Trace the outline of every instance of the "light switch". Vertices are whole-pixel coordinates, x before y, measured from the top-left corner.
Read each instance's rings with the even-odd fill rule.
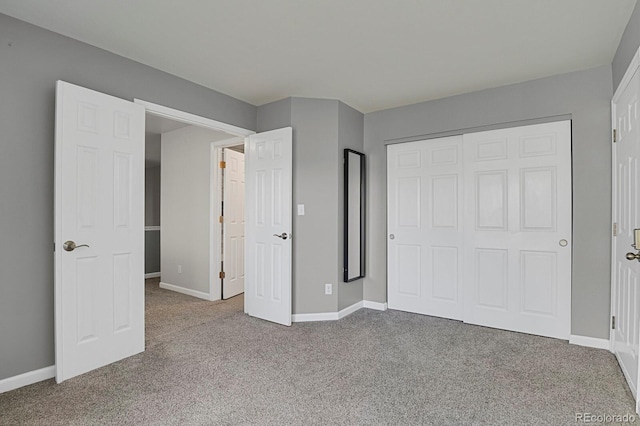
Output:
[[[305,211],[304,204],[298,204],[297,207],[297,211],[299,216],[305,215]]]

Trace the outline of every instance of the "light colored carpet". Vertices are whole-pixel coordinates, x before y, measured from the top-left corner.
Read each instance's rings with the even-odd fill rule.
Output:
[[[158,280],[147,280],[147,350],[141,354],[56,385],[52,379],[0,395],[0,424],[75,425],[156,425],[250,425],[412,424],[429,425],[575,425],[575,413],[620,415],[633,413],[633,399],[613,356],[607,351],[574,346],[562,341],[468,325],[453,321],[395,311],[361,310],[339,321],[295,324],[287,328],[244,315],[242,296],[223,302],[207,302],[158,288]]]

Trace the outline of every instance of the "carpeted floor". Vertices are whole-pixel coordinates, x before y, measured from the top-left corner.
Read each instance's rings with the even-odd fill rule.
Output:
[[[576,412],[603,415],[634,414],[634,402],[613,355],[606,351],[574,346],[562,341],[468,325],[454,321],[394,311],[381,312],[363,309],[339,321],[295,324],[287,328],[244,315],[242,295],[225,302],[208,302],[158,288],[158,280],[147,280],[147,347],[144,353],[56,385],[52,379],[0,395],[0,425],[28,424],[49,425],[236,425],[344,425],[367,424],[398,425],[576,425]]]

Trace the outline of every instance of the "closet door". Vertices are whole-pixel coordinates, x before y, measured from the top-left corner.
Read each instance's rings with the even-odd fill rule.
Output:
[[[570,331],[571,259],[571,134],[570,121],[565,121],[464,135],[465,197],[464,243],[465,247],[465,293],[464,321],[474,324],[564,339],[568,339]]]
[[[463,241],[462,224],[462,136],[451,137],[393,145],[387,148],[388,194],[388,236],[388,308],[454,319],[462,319],[461,283],[462,271],[462,245]]]

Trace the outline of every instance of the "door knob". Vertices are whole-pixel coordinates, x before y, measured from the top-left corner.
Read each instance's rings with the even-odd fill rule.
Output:
[[[626,255],[626,259],[632,261],[632,260],[636,260],[640,261],[640,252],[637,253],[629,252]]]
[[[70,252],[74,250],[79,247],[88,247],[90,246],[86,244],[76,245],[77,244],[73,241],[69,241],[71,240],[64,242],[63,245],[64,250]]]
[[[280,238],[284,240],[285,240],[289,237],[286,232],[281,233],[283,234],[273,234],[273,236]]]

